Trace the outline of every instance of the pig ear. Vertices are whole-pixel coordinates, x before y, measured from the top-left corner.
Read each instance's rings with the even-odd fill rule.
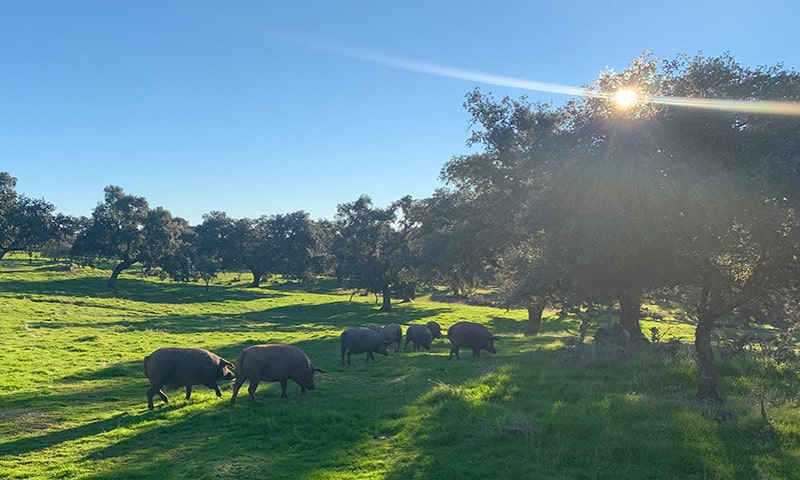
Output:
[[[225,366],[236,369],[235,368],[235,366],[230,362],[226,360],[222,359],[221,358],[219,365],[220,369],[224,368]]]

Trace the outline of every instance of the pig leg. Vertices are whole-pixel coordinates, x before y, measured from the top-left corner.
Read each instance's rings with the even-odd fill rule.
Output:
[[[163,401],[167,403],[169,402],[168,398],[159,388],[154,385],[150,385],[152,386],[147,390],[148,409],[152,410],[154,408],[153,401],[153,396],[157,393]]]
[[[190,399],[192,391],[192,387],[191,385],[187,385],[185,388],[186,393],[185,395],[185,399],[188,400]]]
[[[449,360],[451,360],[454,352],[458,361],[460,359],[459,354],[459,347],[454,347],[456,346],[452,347],[450,351]]]
[[[237,376],[234,383],[233,388],[231,403],[231,404],[235,404],[239,389],[243,384],[246,378],[242,376],[241,377]]]
[[[216,382],[211,382],[205,385],[209,388],[210,388],[215,391],[217,397],[221,397],[223,395],[222,394]]]
[[[251,402],[254,403],[256,402],[256,397],[255,393],[259,383],[259,379],[251,379],[250,381],[250,385],[248,389],[249,394]]]
[[[281,398],[288,398],[287,391],[287,379],[282,379],[284,380],[280,380],[281,392]]]

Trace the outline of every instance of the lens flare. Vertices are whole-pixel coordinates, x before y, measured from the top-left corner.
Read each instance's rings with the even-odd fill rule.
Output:
[[[628,88],[613,94],[598,92],[589,88],[569,86],[529,80],[474,71],[399,57],[327,41],[314,40],[309,38],[300,39],[291,36],[290,41],[308,48],[358,60],[408,71],[499,86],[566,95],[612,99],[622,107],[628,107],[637,102],[731,112],[794,116],[800,116],[800,102],[788,101],[753,101],[661,96],[653,96],[641,97]]]
[[[698,98],[657,96],[651,96],[646,100],[650,103],[720,111],[791,116],[800,116],[800,102],[784,101],[771,101],[751,100],[753,101]]]
[[[614,98],[617,104],[622,107],[625,108],[629,107],[635,103],[638,99],[638,95],[633,90],[629,89],[622,89],[615,94]]]

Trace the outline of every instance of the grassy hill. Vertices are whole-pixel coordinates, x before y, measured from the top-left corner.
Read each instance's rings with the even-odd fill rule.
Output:
[[[104,288],[109,272],[11,258],[0,261],[0,361],[5,367],[0,379],[0,478],[189,478],[428,479],[443,478],[686,479],[797,478],[800,471],[800,386],[797,367],[750,354],[720,357],[721,390],[728,400],[722,405],[703,405],[694,400],[697,373],[690,346],[692,326],[679,315],[667,314],[663,320],[644,323],[684,342],[675,356],[655,348],[619,357],[575,347],[580,318],[547,316],[541,336],[525,338],[525,312],[434,301],[428,296],[411,303],[394,305],[394,312],[380,313],[372,297],[353,297],[329,283],[306,285],[273,283],[254,290],[223,279],[209,288],[122,275],[115,291]],[[258,404],[250,404],[245,393],[235,407],[230,405],[230,382],[222,382],[223,399],[199,385],[187,403],[182,391],[166,390],[171,402],[147,411],[142,358],[161,346],[200,346],[233,361],[243,347],[269,341],[299,345],[326,374],[317,374],[317,389],[301,397],[298,386],[290,382],[289,399],[279,399],[279,384],[261,383]],[[462,319],[482,322],[501,337],[496,355],[448,361],[449,341],[436,339],[431,351],[393,353],[366,365],[363,354],[354,356],[352,366],[341,366],[337,336],[345,328],[370,324],[439,322],[445,328]]]

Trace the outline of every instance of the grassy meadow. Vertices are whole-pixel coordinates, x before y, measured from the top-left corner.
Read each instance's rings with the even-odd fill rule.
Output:
[[[750,355],[718,356],[724,405],[705,405],[694,401],[697,372],[691,351],[692,325],[678,313],[663,310],[664,320],[642,322],[645,330],[655,325],[666,337],[683,340],[676,356],[654,348],[628,355],[625,361],[592,349],[591,327],[584,350],[575,347],[580,319],[549,314],[538,337],[524,337],[526,312],[452,303],[435,292],[380,313],[373,297],[353,296],[325,281],[311,285],[274,282],[255,289],[223,277],[209,287],[139,278],[134,270],[121,275],[115,290],[105,288],[108,270],[71,269],[36,259],[16,257],[0,260],[0,455],[0,478],[327,479],[437,479],[470,478],[602,479],[800,479],[800,379],[797,368]],[[244,386],[237,406],[230,405],[231,382],[221,382],[222,399],[204,386],[196,386],[190,402],[183,399],[183,390],[165,390],[171,401],[147,410],[142,358],[162,346],[203,346],[232,361],[247,346],[272,342],[298,344],[325,373],[316,375],[317,389],[301,397],[298,385],[289,382],[289,399],[280,399],[278,383],[261,383],[257,404],[249,403]],[[341,366],[337,336],[345,328],[370,324],[439,322],[445,328],[462,319],[484,323],[499,337],[496,356],[485,352],[478,361],[462,349],[461,361],[448,361],[449,341],[435,340],[431,351],[391,353],[365,365],[363,354],[353,356],[352,366]]]

